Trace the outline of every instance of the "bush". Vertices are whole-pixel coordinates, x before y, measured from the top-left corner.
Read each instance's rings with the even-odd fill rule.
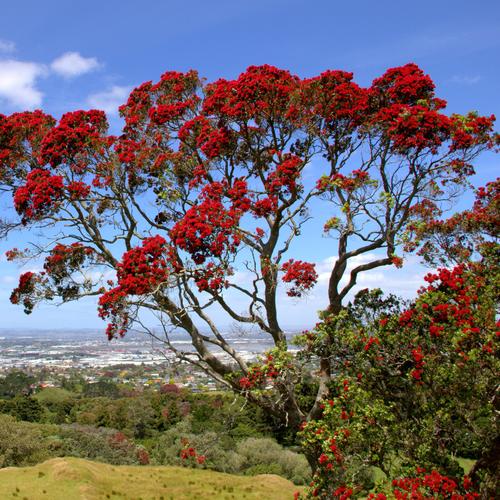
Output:
[[[286,449],[281,446],[275,441],[269,438],[249,438],[237,444],[236,452],[244,459],[243,465],[244,473],[248,475],[267,473],[277,474],[286,478],[292,481],[296,484],[305,484],[311,479],[311,470],[305,456]]]
[[[177,465],[202,466],[194,460],[181,459],[181,451],[188,447],[194,449],[197,456],[204,456],[203,467],[222,472],[237,474],[253,475],[266,473],[280,475],[298,484],[303,484],[310,480],[311,471],[305,457],[284,448],[271,438],[249,438],[238,443],[228,434],[209,431],[199,434],[193,433],[190,419],[186,419],[161,435],[155,442],[151,450],[151,458],[153,463],[160,465]]]
[[[59,435],[62,440],[60,451],[61,456],[71,456],[103,462],[118,465],[141,464],[141,453],[139,448],[121,432],[112,429],[98,428],[73,424],[61,426]]]
[[[36,425],[23,422],[16,421],[13,417],[5,415],[0,415],[0,467],[33,465],[49,458],[50,454],[47,442],[41,431]]]

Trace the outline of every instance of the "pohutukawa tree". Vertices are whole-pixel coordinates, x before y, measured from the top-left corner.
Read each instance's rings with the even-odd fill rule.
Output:
[[[11,196],[20,220],[4,221],[4,231],[37,229],[46,235],[46,245],[10,251],[9,259],[44,258],[43,272],[23,274],[11,298],[29,313],[39,301],[59,299],[64,302],[99,295],[99,315],[109,321],[107,335],[111,339],[142,323],[141,310],[153,311],[163,326],[163,332],[149,330],[180,358],[196,364],[220,382],[256,401],[296,430],[302,421],[317,418],[330,390],[335,361],[327,351],[318,357],[318,392],[307,404],[297,398],[293,387],[302,375],[287,350],[287,338],[279,322],[278,282],[285,281],[289,295],[299,297],[313,287],[317,279],[314,264],[290,258],[290,248],[311,216],[324,217],[324,231],[334,238],[320,240],[337,256],[328,284],[328,313],[338,314],[361,273],[384,266],[401,265],[398,248],[407,242],[429,208],[455,197],[474,170],[473,161],[480,152],[499,143],[493,131],[494,116],[445,114],[445,101],[435,96],[433,80],[413,63],[390,69],[365,89],[354,82],[352,73],[331,70],[305,80],[272,66],[250,67],[235,80],[202,81],[196,72],[166,72],[157,83],[147,82],[134,89],[120,111],[125,123],[121,136],[108,135],[105,113],[96,110],[68,112],[58,121],[41,111],[0,115],[0,184]],[[220,308],[230,321],[260,329],[272,338],[277,347],[262,366],[250,366],[211,318],[212,305]],[[183,352],[170,343],[171,326],[185,330],[193,341],[194,353]],[[313,161],[318,174],[314,182],[308,182],[303,170]],[[235,279],[235,272],[242,267],[252,277],[245,283]],[[321,199],[322,214],[312,214],[310,210],[314,198]],[[376,257],[352,268],[354,257]],[[272,378],[273,390],[253,391]],[[244,313],[234,300],[247,303]]]

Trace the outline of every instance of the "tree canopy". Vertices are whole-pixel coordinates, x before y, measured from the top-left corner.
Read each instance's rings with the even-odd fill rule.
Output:
[[[323,337],[315,358],[314,394],[300,398],[295,389],[302,379],[281,326],[277,291],[280,281],[285,283],[291,296],[300,297],[314,287],[318,277],[314,263],[290,258],[290,248],[313,216],[324,218],[324,233],[333,238],[320,240],[337,255],[329,276],[327,317],[343,318],[348,297],[362,272],[384,266],[402,266],[402,252],[419,249],[432,260],[432,250],[445,241],[457,259],[467,251],[463,244],[480,231],[452,221],[445,232],[439,218],[443,203],[451,200],[467,186],[478,154],[499,144],[499,136],[493,130],[494,116],[447,114],[445,101],[436,96],[433,81],[415,63],[389,69],[366,88],[355,83],[351,72],[330,70],[306,80],[273,66],[251,66],[236,79],[206,83],[195,71],[164,73],[157,83],[147,82],[134,89],[120,111],[125,124],[120,136],[109,135],[105,112],[96,110],[68,112],[57,120],[41,111],[0,115],[0,186],[11,197],[19,219],[3,221],[3,234],[19,229],[40,229],[46,236],[46,244],[8,252],[8,259],[43,258],[43,272],[24,272],[10,299],[29,313],[38,302],[48,300],[72,301],[86,296],[99,296],[99,315],[110,322],[106,333],[111,340],[136,325],[161,340],[180,358],[200,366],[220,382],[258,402],[293,428],[324,415],[325,402],[336,390],[338,361],[348,350],[336,353],[336,330]],[[276,347],[261,366],[250,366],[209,314],[215,305],[234,323],[255,327],[269,335]],[[171,327],[183,329],[189,334],[195,351],[184,352],[170,342]],[[418,344],[409,360],[415,381],[426,376]],[[144,324],[140,310],[152,311],[162,326],[161,331]],[[271,391],[252,391],[266,380],[275,381]],[[321,214],[312,213],[312,203],[321,199]],[[380,336],[371,333],[366,342],[375,345]],[[237,271],[244,269],[249,278],[242,283]],[[362,254],[369,260],[350,267]],[[244,312],[233,304],[246,301]],[[441,328],[428,317],[429,327]]]

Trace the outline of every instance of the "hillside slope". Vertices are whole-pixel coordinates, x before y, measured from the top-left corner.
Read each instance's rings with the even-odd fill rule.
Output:
[[[70,500],[125,499],[133,500],[228,499],[257,499],[290,500],[299,488],[286,479],[273,475],[262,475],[251,477],[244,477],[204,470],[161,466],[116,466],[74,458],[55,458],[33,467],[0,469],[0,499],[45,500]]]

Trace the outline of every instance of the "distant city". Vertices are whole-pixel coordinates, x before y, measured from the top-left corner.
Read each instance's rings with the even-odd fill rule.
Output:
[[[0,372],[12,369],[30,369],[56,367],[60,369],[85,369],[119,365],[162,364],[174,360],[173,353],[165,349],[165,345],[144,333],[131,332],[122,339],[108,341],[103,330],[18,330],[0,329]],[[226,335],[228,342],[237,347],[245,359],[250,360],[254,358],[260,353],[272,347],[272,340],[268,335],[260,333],[231,333]],[[189,351],[193,350],[188,334],[179,332],[171,335],[172,344],[178,349]]]

